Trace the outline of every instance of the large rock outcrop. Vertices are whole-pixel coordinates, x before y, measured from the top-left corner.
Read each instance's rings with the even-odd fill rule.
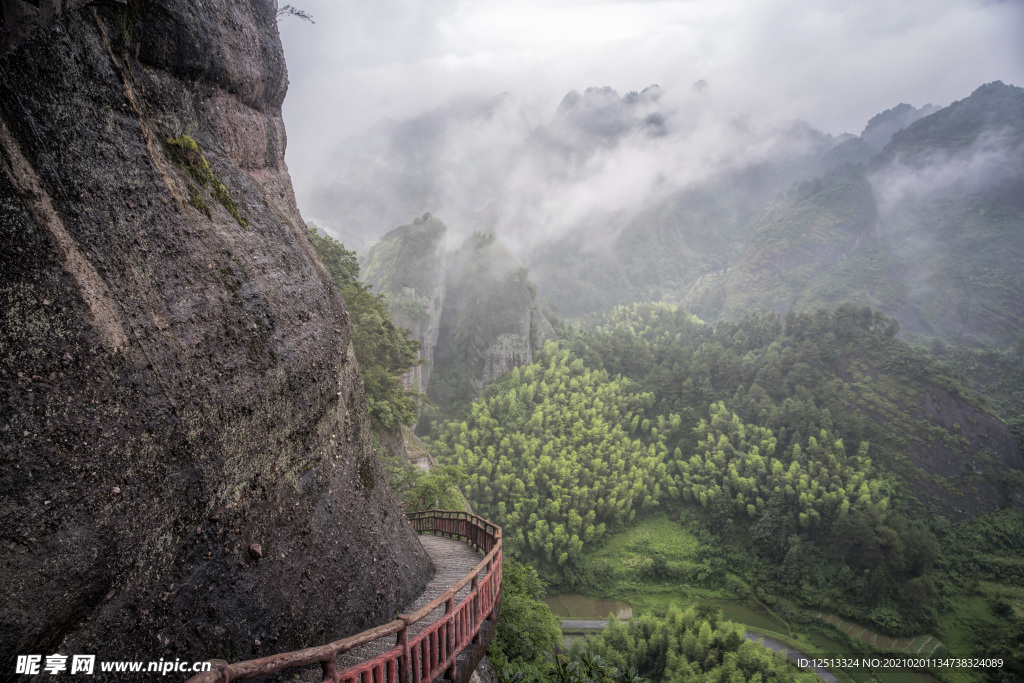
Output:
[[[449,255],[446,273],[446,300],[441,319],[437,346],[434,353],[435,371],[427,393],[436,404],[445,405],[476,398],[487,384],[511,369],[532,363],[534,351],[541,349],[544,341],[555,336],[553,328],[539,306],[535,287],[529,279],[527,270],[493,235],[476,233],[465,241],[459,249]]]
[[[518,259],[492,235],[477,233],[465,241],[456,252],[445,253],[447,227],[438,219],[427,214],[411,223],[388,232],[369,250],[363,269],[363,280],[386,298],[390,314],[397,325],[409,328],[420,345],[426,364],[413,369],[405,378],[406,386],[428,395],[436,405],[447,406],[476,398],[487,384],[511,369],[532,363],[534,352],[556,334],[537,302],[536,289]]]
[[[368,252],[364,269],[364,281],[374,288],[374,293],[385,295],[391,316],[396,325],[410,329],[412,336],[421,344],[420,357],[424,363],[411,369],[403,379],[405,386],[419,393],[425,393],[434,363],[434,349],[437,343],[444,300],[447,228],[442,221],[427,214],[408,225],[396,228],[383,236]]]
[[[343,301],[311,249],[283,160],[285,137],[280,111],[287,80],[273,1],[214,3],[132,1],[66,10],[0,58],[0,582],[0,668],[12,672],[14,655],[29,653],[96,653],[100,659],[239,659],[324,642],[389,617],[427,579],[428,561],[388,488],[372,448],[362,385],[350,345],[351,329]]]

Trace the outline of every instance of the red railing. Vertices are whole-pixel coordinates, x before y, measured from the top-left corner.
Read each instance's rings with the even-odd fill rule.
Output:
[[[481,627],[485,620],[494,621],[499,603],[502,555],[501,528],[471,513],[432,510],[407,515],[417,533],[431,532],[464,540],[485,553],[484,559],[460,581],[423,607],[409,615],[399,614],[396,620],[347,638],[324,645],[231,664],[213,662],[213,670],[192,677],[186,683],[225,683],[276,673],[285,669],[320,663],[323,671],[322,683],[429,683],[444,674],[452,681],[456,680],[456,658],[469,644],[480,645]],[[395,645],[381,655],[339,671],[336,670],[336,657],[356,647],[391,635],[396,636]],[[409,628],[443,605],[445,614],[411,638]],[[454,602],[457,594],[469,584],[470,592],[457,606]]]

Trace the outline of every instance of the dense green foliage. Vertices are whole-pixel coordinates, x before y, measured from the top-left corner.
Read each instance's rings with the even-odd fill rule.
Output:
[[[979,517],[971,522],[949,526],[939,521],[941,544],[950,550],[941,555],[937,564],[937,586],[940,604],[947,608],[938,620],[940,632],[951,652],[969,653],[973,656],[1001,658],[1006,662],[1001,671],[991,671],[990,679],[1007,682],[1024,680],[1024,512],[1017,506]]]
[[[554,654],[561,640],[559,621],[542,602],[544,584],[532,568],[508,557],[503,566],[502,606],[496,630],[488,654],[501,680],[507,683],[526,681],[552,681],[557,683],[635,683],[648,679],[655,681],[719,681],[723,682],[814,681],[817,676],[798,671],[785,657],[744,638],[742,626],[723,620],[715,610],[703,607],[684,611],[673,605],[663,617],[647,615],[622,623],[614,621],[599,635],[588,637],[584,651],[575,644],[573,657]]]
[[[454,466],[436,466],[425,472],[415,465],[406,466],[391,470],[388,482],[393,491],[401,497],[407,511],[412,512],[431,510],[466,510],[466,502],[459,488],[466,476],[460,467]]]
[[[678,683],[694,681],[758,683],[772,681],[792,681],[811,683],[819,680],[815,674],[799,671],[781,654],[774,653],[761,645],[744,639],[742,626],[724,620],[712,610],[704,608],[683,610],[673,606],[664,617],[645,615],[625,623],[613,622],[599,636],[588,639],[587,649],[620,670],[634,669],[643,677],[667,683]]]
[[[372,294],[369,287],[359,281],[359,265],[354,252],[347,250],[341,243],[311,227],[309,237],[332,279],[344,298],[353,327],[353,346],[364,383],[370,417],[374,427],[392,430],[403,424],[411,424],[415,415],[414,398],[404,389],[399,380],[402,375],[417,364],[418,342],[410,338],[409,330],[394,326],[383,297]]]
[[[832,313],[790,314],[784,322],[771,315],[708,327],[678,309],[666,306],[636,306],[613,311],[594,334],[580,335],[571,347],[590,362],[635,379],[639,386],[653,391],[671,452],[670,468],[683,501],[699,503],[711,528],[721,535],[734,533],[769,563],[763,570],[751,562],[751,571],[804,600],[847,613],[864,613],[892,599],[904,612],[921,618],[932,595],[927,580],[917,580],[913,601],[895,588],[928,572],[935,548],[926,531],[908,522],[901,511],[911,501],[906,487],[896,487],[891,473],[931,486],[936,478],[916,467],[908,456],[910,437],[922,432],[931,441],[951,440],[950,435],[912,417],[914,386],[927,382],[967,396],[953,371],[895,338],[895,321],[868,310],[845,306]],[[856,445],[856,455],[845,452],[847,442]],[[875,411],[886,415],[886,421],[871,419]],[[673,416],[679,416],[682,428],[673,428]]]
[[[746,534],[758,555],[778,564],[775,575],[784,584],[829,605],[837,600],[870,605],[902,583],[903,606],[914,617],[921,618],[933,595],[930,579],[917,578],[930,569],[935,555],[934,540],[923,530],[908,525],[902,515],[889,515],[889,495],[895,483],[876,475],[867,456],[868,444],[863,442],[856,456],[847,457],[842,440],[824,429],[803,444],[795,441],[785,453],[776,453],[777,442],[770,429],[744,423],[720,403],[711,404],[711,423],[701,419],[694,432],[698,440],[696,452],[688,461],[677,457],[675,463],[684,501],[699,502],[712,529],[728,530],[733,523],[750,524]]]
[[[675,463],[684,501],[698,502],[706,509],[720,509],[726,518],[745,513],[750,519],[760,519],[770,506],[776,515],[785,510],[799,519],[800,527],[807,530],[829,527],[838,516],[849,512],[851,504],[848,490],[857,504],[865,508],[875,505],[884,509],[888,502],[881,492],[882,482],[871,477],[871,465],[866,456],[867,443],[862,444],[863,455],[848,460],[842,440],[822,429],[817,439],[811,435],[803,449],[797,442],[780,459],[775,457],[777,442],[770,429],[745,424],[721,403],[711,403],[711,422],[702,418],[694,430],[697,441],[696,451],[687,461],[677,448]]]
[[[560,622],[542,601],[545,593],[545,585],[533,568],[506,556],[502,566],[501,605],[496,629],[487,654],[497,672],[505,672],[505,678],[510,680],[512,672],[520,672],[519,680],[538,681],[543,679],[544,663],[561,641]]]
[[[631,521],[639,510],[657,505],[666,479],[665,446],[656,438],[643,441],[637,436],[652,429],[643,412],[654,404],[652,395],[630,393],[627,382],[609,377],[607,372],[590,369],[550,342],[532,366],[512,371],[486,390],[465,421],[446,423],[432,448],[440,461],[462,465],[469,476],[464,492],[481,514],[505,526],[507,549],[544,567],[558,566],[567,576],[578,569],[576,563],[584,546],[600,539],[607,528]]]
[[[571,349],[589,364],[629,378],[655,395],[657,415],[680,415],[682,425],[695,426],[701,417],[708,418],[711,402],[722,401],[745,422],[772,429],[780,453],[825,430],[851,444],[871,443],[872,460],[883,470],[900,475],[907,481],[947,489],[951,486],[914,465],[913,459],[941,449],[953,454],[965,453],[966,443],[958,435],[936,425],[932,416],[919,417],[924,394],[941,391],[965,410],[982,410],[980,398],[967,389],[954,369],[895,337],[899,327],[893,319],[866,309],[843,304],[834,313],[789,314],[784,321],[770,314],[708,327],[681,310],[665,305],[642,305],[615,309],[594,332],[572,340]],[[687,460],[698,444],[691,430],[673,431],[667,444],[671,450],[681,446]]]
[[[587,586],[599,582],[583,558],[607,533],[650,509],[682,507],[702,520],[705,531],[719,538],[685,566],[651,565],[647,573],[713,583],[726,580],[720,567],[732,566],[766,594],[780,594],[896,633],[920,629],[932,619],[938,590],[932,575],[938,546],[930,529],[913,518],[926,510],[918,501],[936,492],[958,501],[961,480],[952,483],[917,464],[939,452],[962,458],[970,444],[961,436],[920,415],[923,394],[947,396],[964,415],[986,416],[983,405],[952,368],[896,338],[896,322],[869,310],[844,305],[832,313],[768,315],[710,327],[686,312],[668,305],[637,305],[612,310],[595,329],[556,345],[549,344],[533,365],[511,372],[487,389],[465,420],[444,425],[432,448],[440,461],[461,465],[469,476],[463,488],[472,504],[505,528],[509,551],[533,562],[544,577],[563,586]],[[978,484],[999,480],[1011,486],[1013,473],[964,475]]]

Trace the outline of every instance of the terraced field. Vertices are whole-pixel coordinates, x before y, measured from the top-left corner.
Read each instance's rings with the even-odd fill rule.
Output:
[[[864,627],[834,615],[818,612],[815,617],[820,621],[833,626],[849,636],[874,647],[912,655],[926,657],[934,653],[942,644],[939,640],[928,634],[902,638],[892,638],[874,632]]]

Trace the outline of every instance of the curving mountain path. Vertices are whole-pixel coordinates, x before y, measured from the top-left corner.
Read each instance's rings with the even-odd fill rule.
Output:
[[[403,612],[409,614],[426,605],[466,576],[483,559],[484,554],[462,541],[435,535],[418,535],[419,541],[428,554],[436,569],[436,573],[416,599],[404,606]],[[382,638],[349,650],[337,658],[337,665],[340,670],[381,655],[395,645],[395,638]],[[291,672],[286,679],[298,683],[320,683],[322,674],[319,665],[311,665],[302,670]],[[430,615],[410,626],[409,633],[410,640],[445,614],[443,605],[433,611]],[[467,585],[454,596],[456,605],[469,594],[471,586]],[[480,575],[481,581],[486,574],[485,569]]]
[[[420,535],[419,540],[431,559],[437,571],[423,591],[412,603],[405,606],[404,613],[411,613],[426,605],[457,583],[483,559],[484,554],[461,541],[434,535]],[[393,639],[380,639],[353,649],[338,657],[339,670],[380,655],[395,645]],[[444,615],[444,605],[436,609],[428,616],[409,628],[410,639]],[[468,584],[455,597],[456,605],[465,598],[471,590]],[[486,575],[486,571],[481,573],[481,579]]]
[[[260,658],[231,663],[215,659],[208,660],[210,668],[191,677],[187,683],[219,683],[275,675],[274,681],[317,681],[316,666],[321,669],[320,683],[398,683],[428,683],[446,677],[455,683],[468,683],[491,641],[499,609],[503,562],[501,528],[474,514],[463,511],[432,510],[406,513],[413,531],[429,537],[416,539],[434,565],[434,577],[418,597],[405,606],[409,612],[397,614],[395,619],[335,641]]]

